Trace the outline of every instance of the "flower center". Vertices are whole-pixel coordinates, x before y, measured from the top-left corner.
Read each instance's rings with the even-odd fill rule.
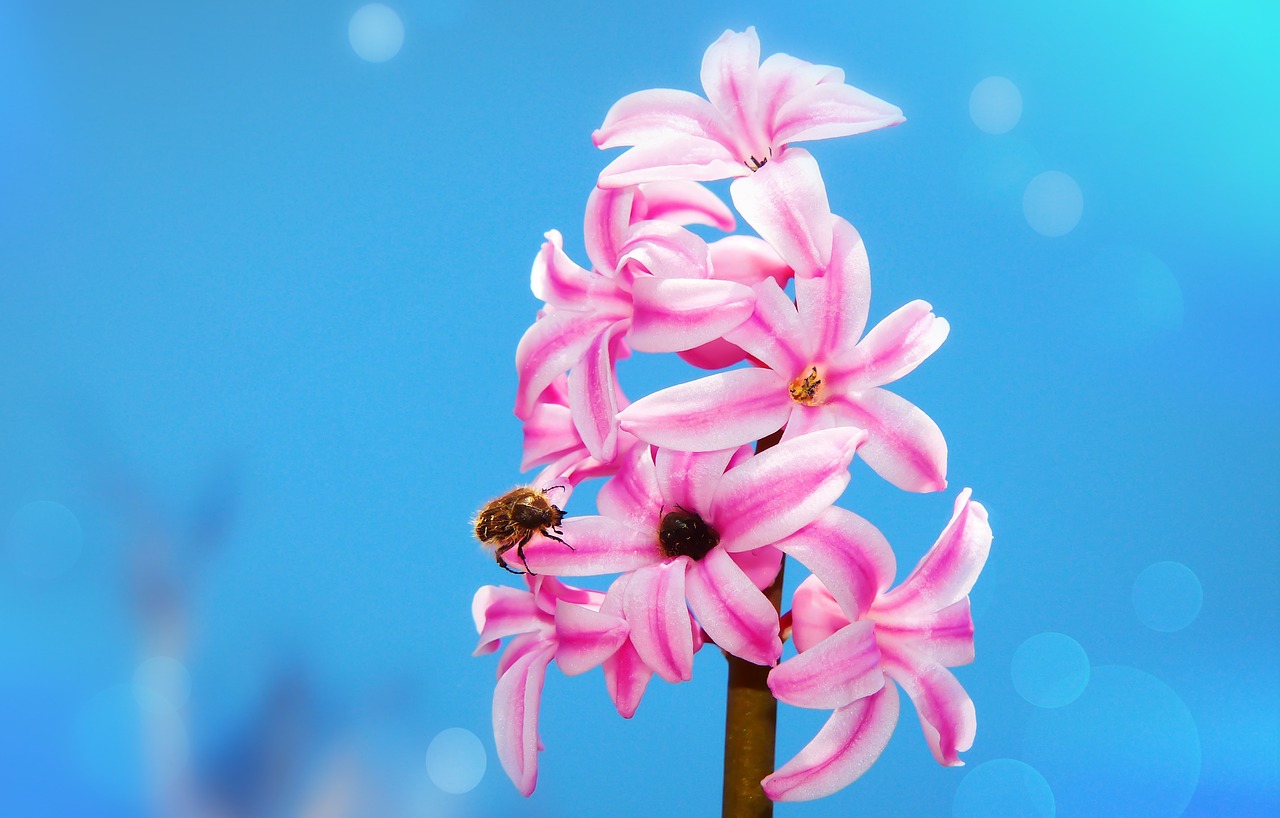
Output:
[[[790,395],[795,402],[807,406],[816,406],[822,402],[819,396],[822,382],[816,366],[812,366],[808,374],[800,378],[793,380],[789,386]]]
[[[658,532],[658,537],[661,549],[667,557],[688,556],[697,561],[705,557],[720,541],[720,535],[696,513],[677,507],[678,510],[665,514],[662,518]]]

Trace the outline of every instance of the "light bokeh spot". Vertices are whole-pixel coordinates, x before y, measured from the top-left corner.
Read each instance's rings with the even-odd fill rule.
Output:
[[[969,110],[972,121],[981,130],[990,134],[1004,134],[1013,129],[1020,119],[1022,111],[1022,98],[1019,90],[1013,82],[1004,77],[994,76],[985,79],[976,84],[971,93],[969,103]]]
[[[395,10],[382,3],[373,3],[363,6],[354,13],[349,23],[348,32],[351,45],[356,54],[363,59],[370,62],[384,62],[394,57],[401,49],[404,39],[404,28],[401,19]]]
[[[1011,673],[1015,689],[1026,700],[1036,706],[1046,708],[1060,708],[1074,701],[1082,694],[1089,682],[1090,666],[1088,657],[1082,646],[1072,638],[1061,633],[1047,632],[1032,637],[1023,642],[1015,652],[1011,664]]]
[[[1144,569],[1135,580],[1132,593],[1133,606],[1141,622],[1153,630],[1163,632],[1174,632],[1185,628],[1196,619],[1201,609],[1203,598],[1202,586],[1196,574],[1189,567],[1177,562],[1165,561],[1155,563]]]
[[[157,655],[143,660],[135,670],[134,678],[135,692],[139,705],[148,711],[163,712],[171,712],[186,706],[190,691],[190,676],[185,666],[178,660],[167,656]]]
[[[57,502],[42,500],[24,504],[11,516],[6,533],[5,549],[10,562],[21,574],[34,579],[51,579],[63,575],[75,565],[82,551],[83,533],[79,520],[72,511]]]
[[[487,767],[487,754],[483,745],[475,734],[464,728],[449,728],[440,732],[432,741],[427,750],[426,761],[427,772],[433,783],[442,791],[454,794],[464,794],[475,788],[483,778]]]
[[[1023,195],[1023,211],[1028,224],[1037,232],[1048,237],[1059,237],[1071,232],[1080,221],[1083,211],[1083,197],[1081,189],[1072,177],[1060,171],[1047,171],[1036,175],[1028,184]]]
[[[1023,762],[1008,758],[991,760],[971,769],[960,782],[953,803],[953,818],[1053,818],[1056,813],[1053,793],[1047,781],[1037,770]]]
[[[1188,708],[1166,683],[1131,666],[1094,666],[1087,690],[1068,707],[1034,710],[1028,722],[1023,758],[1052,782],[1056,804],[1064,816],[1143,816],[1147,818],[1173,818],[1182,814],[1198,785],[1201,765],[1201,745],[1197,726]]]

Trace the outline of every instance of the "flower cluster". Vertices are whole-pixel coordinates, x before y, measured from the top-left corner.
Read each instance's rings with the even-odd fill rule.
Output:
[[[524,469],[541,468],[532,486],[571,489],[588,478],[603,478],[596,515],[563,517],[558,539],[534,533],[508,567],[526,572],[527,589],[485,586],[472,609],[484,654],[506,644],[499,663],[493,715],[499,760],[522,794],[536,786],[539,702],[550,661],[570,675],[602,666],[608,694],[622,717],[632,717],[653,675],[672,683],[691,680],[695,654],[706,642],[748,662],[770,667],[769,687],[781,702],[833,712],[813,741],[761,783],[773,800],[806,800],[835,792],[862,774],[882,751],[897,721],[900,685],[920,713],[927,741],[939,763],[952,766],[972,743],[976,726],[973,703],[947,668],[973,661],[973,630],[966,597],[985,561],[992,536],[983,507],[961,491],[951,520],[910,577],[891,590],[895,559],[883,535],[864,518],[834,504],[846,490],[855,453],[891,484],[916,493],[946,488],[947,449],[939,428],[923,411],[884,387],[911,372],[944,342],[950,327],[924,300],[903,305],[867,331],[871,272],[862,238],[852,224],[831,213],[818,162],[795,142],[862,133],[904,121],[898,108],[845,83],[842,71],[777,53],[761,62],[756,32],[726,33],[707,50],[700,73],[706,97],[666,88],[637,92],[617,101],[593,137],[598,148],[628,147],[605,168],[587,202],[584,231],[588,267],[569,259],[558,231],[549,232],[532,268],[532,292],[545,304],[516,350],[519,382],[515,413],[524,422]],[[618,385],[616,363],[633,352],[676,353],[698,368],[721,371],[629,402]],[[766,594],[787,555],[810,570],[784,617]],[[729,178],[733,208],[754,232],[706,240],[688,226],[735,231],[735,213],[701,182]],[[618,574],[606,592],[573,588],[559,577]],[[786,637],[792,637],[799,654],[780,663]]]

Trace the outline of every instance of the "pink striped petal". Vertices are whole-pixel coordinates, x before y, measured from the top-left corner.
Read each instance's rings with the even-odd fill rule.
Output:
[[[584,238],[587,255],[597,273],[611,275],[617,268],[621,254],[621,248],[631,224],[635,197],[635,188],[603,189],[597,187],[592,190],[588,198],[584,219]]]
[[[833,220],[833,246],[830,266],[818,275],[799,277],[795,281],[796,303],[802,323],[816,339],[816,347],[829,362],[850,353],[858,342],[866,324],[871,289],[869,263],[863,241],[854,226],[836,216]]]
[[[516,354],[516,362],[519,378],[515,414],[522,419],[529,418],[541,393],[560,375],[578,363],[596,338],[618,319],[614,317],[571,311],[556,311],[539,318],[525,333],[519,343]]]
[[[773,121],[774,139],[776,144],[831,138],[858,134],[899,124],[906,120],[899,108],[865,92],[843,83],[822,83],[799,93],[780,107]]]
[[[721,534],[721,545],[729,551],[747,550],[776,542],[812,522],[840,496],[849,481],[849,465],[864,436],[861,430],[845,427],[816,433],[782,443],[757,455],[742,465],[727,472],[720,483],[710,521]]]
[[[634,315],[628,339],[632,347],[643,352],[674,352],[689,349],[719,338],[751,316],[755,302],[755,293],[745,285],[728,281],[658,278],[643,275],[634,282]]]
[[[496,650],[500,639],[519,634],[543,630],[547,623],[539,614],[532,595],[526,591],[508,587],[482,586],[473,597],[472,614],[479,637],[478,645],[472,655],[481,655]]]
[[[725,334],[725,340],[737,345],[783,377],[789,382],[809,369],[814,351],[810,335],[806,330],[792,301],[772,278],[767,278],[752,288],[756,294],[755,309],[749,318]]]
[[[579,310],[593,309],[598,312],[603,312],[599,307],[612,298],[617,286],[615,282],[597,272],[585,270],[573,262],[562,250],[563,241],[559,231],[551,230],[545,234],[546,240],[535,259],[531,275],[531,288],[536,297],[559,308]]]
[[[692,451],[708,451],[736,446],[762,438],[785,425],[793,404],[784,380],[773,371],[761,369],[741,369],[717,374],[659,391],[637,401],[618,415],[620,427],[642,440],[657,446]]]
[[[728,553],[718,547],[712,549],[701,561],[691,564],[687,574],[685,591],[689,604],[702,627],[717,646],[733,655],[758,665],[773,666],[781,654],[778,611],[736,563]]]
[[[631,227],[621,248],[620,266],[629,262],[641,271],[661,278],[678,279],[707,279],[710,275],[709,250],[705,241],[687,229],[664,221],[645,221]]]
[[[877,637],[888,646],[904,645],[945,667],[954,667],[971,663],[975,657],[974,626],[967,596],[939,611],[903,617],[876,618]]]
[[[543,574],[541,575],[526,575],[524,579],[532,592],[539,608],[549,615],[555,616],[557,602],[562,601],[578,605],[583,605],[598,610],[605,596],[603,592],[568,585],[555,577]]]
[[[869,619],[849,624],[831,636],[773,669],[768,676],[768,686],[778,700],[794,706],[815,709],[835,709],[872,694],[884,686],[884,677],[879,668],[880,652],[876,643],[875,625]]]
[[[844,72],[840,69],[829,66],[812,64],[783,53],[776,53],[765,59],[759,67],[760,85],[761,118],[772,126],[778,112],[786,102],[802,92],[823,82],[843,82]],[[771,137],[776,129],[771,127]],[[780,140],[777,144],[783,144],[786,140]]]
[[[791,148],[776,154],[774,158],[756,172],[735,180],[731,186],[731,197],[739,213],[778,253],[800,275],[813,275],[826,268],[831,260],[833,236],[832,217],[825,187],[817,163],[809,153],[800,148]]]
[[[655,457],[656,473],[660,493],[667,508],[678,506],[698,514],[709,514],[719,483],[736,451],[735,449],[725,449],[708,452],[687,452],[671,449],[659,449]]]
[[[822,405],[811,407],[797,404],[791,414],[781,439],[784,442],[814,432],[827,430],[844,425],[831,409]]]
[[[496,748],[502,767],[522,795],[529,796],[537,785],[537,756],[539,749],[538,722],[541,696],[547,667],[555,651],[555,647],[552,643],[525,654],[503,673],[495,687],[493,705],[493,719]]]
[[[723,133],[716,110],[706,99],[687,91],[668,89],[649,89],[624,96],[610,108],[601,127],[593,133],[592,139],[596,147],[603,149],[641,144],[664,139],[674,135],[686,135],[721,141]]]
[[[971,699],[955,677],[940,664],[902,646],[885,644],[882,648],[884,672],[902,686],[912,700],[920,716],[921,725],[930,749],[938,763],[947,766],[963,766],[957,754],[971,748],[976,734],[976,712]]]
[[[616,420],[617,408],[614,369],[615,363],[611,356],[611,340],[614,332],[627,332],[626,322],[619,322],[609,326],[592,341],[578,365],[571,369],[568,378],[571,414],[577,431],[587,449],[596,460],[609,463],[616,457],[618,429]]]
[[[685,600],[685,579],[689,558],[681,557],[635,570],[626,588],[623,603],[625,617],[630,627],[631,642],[644,662],[666,681],[674,683],[692,679],[693,645],[690,616]]]
[[[930,305],[923,300],[916,300],[900,308],[877,324],[838,364],[838,378],[843,388],[851,390],[860,390],[893,382],[909,373],[941,346],[949,332],[949,322],[935,316]]]
[[[602,188],[614,188],[666,180],[712,181],[745,174],[751,172],[735,158],[733,153],[720,142],[695,136],[675,135],[632,147],[612,161],[600,174],[597,183]]]
[[[884,596],[876,605],[877,617],[913,617],[940,610],[964,598],[972,588],[988,556],[993,535],[983,505],[970,499],[971,492],[966,487],[957,498],[952,517],[940,536],[909,576],[896,588]]]
[[[543,397],[536,404],[523,425],[523,449],[521,467],[523,471],[557,458],[568,452],[582,449],[582,441],[574,427],[571,413],[568,406],[549,402]]]
[[[731,552],[730,556],[750,579],[757,588],[766,589],[774,582],[781,566],[783,555],[778,549],[768,546],[742,552]]]
[[[811,575],[800,584],[793,595],[792,604],[793,625],[792,638],[798,650],[803,653],[849,624],[851,620],[832,595],[815,575]]]
[[[738,137],[737,143],[740,150],[754,143],[767,147],[767,138],[759,126],[758,109],[758,78],[760,59],[760,43],[754,28],[750,27],[743,33],[727,31],[706,50],[701,69],[701,80],[707,98]]]
[[[597,507],[603,515],[633,528],[649,532],[655,543],[661,507],[665,502],[659,488],[653,457],[648,446],[637,446],[629,458],[620,465],[618,473],[601,488],[597,496]]]
[[[726,368],[740,362],[745,359],[746,353],[739,347],[722,339],[716,339],[692,349],[678,352],[679,357],[695,367],[710,370]]]
[[[631,719],[636,712],[653,672],[641,659],[633,644],[628,640],[611,656],[605,661],[603,667],[607,691],[619,714],[624,718]]]
[[[639,190],[633,220],[637,222],[648,220],[660,220],[680,225],[700,224],[710,226],[726,232],[735,230],[736,221],[731,210],[720,197],[702,184],[681,180],[645,183]]]
[[[793,276],[793,271],[767,242],[755,236],[733,234],[708,244],[714,279],[735,281],[751,286],[772,277],[782,289]]]
[[[813,740],[792,759],[762,782],[766,795],[774,801],[805,801],[827,796],[847,786],[867,771],[884,750],[896,726],[899,713],[899,699],[895,686],[886,683],[877,693],[836,710]]]
[[[798,560],[818,578],[849,619],[859,619],[869,611],[878,594],[884,591],[892,581],[895,571],[895,557],[884,535],[868,521],[848,510],[833,506],[822,512],[813,522],[786,538],[776,543],[776,547]]]
[[[556,664],[564,674],[569,676],[581,674],[601,664],[627,640],[629,628],[622,618],[602,613],[583,606],[568,603],[561,600],[557,602],[555,617],[555,630],[558,646],[555,655]]]
[[[936,425],[923,411],[899,396],[879,387],[828,399],[828,404],[846,424],[867,430],[869,435],[867,442],[858,453],[877,473],[899,488],[917,492],[937,491],[946,488],[947,447],[941,432]]]
[[[573,576],[591,576],[631,570],[654,563],[663,558],[654,532],[638,530],[609,517],[584,516],[566,518],[562,524],[562,544],[536,534],[524,548],[527,567],[538,575]],[[524,568],[513,549],[505,555],[508,563],[518,571]]]

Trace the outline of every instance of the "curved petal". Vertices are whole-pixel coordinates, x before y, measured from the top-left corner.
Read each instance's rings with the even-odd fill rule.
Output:
[[[618,266],[621,246],[631,225],[635,199],[635,188],[603,189],[596,187],[589,194],[584,217],[584,240],[587,254],[598,274],[611,275]]]
[[[544,396],[537,402],[522,427],[523,443],[521,471],[544,464],[574,450],[583,450],[583,445],[580,436],[574,426],[569,406],[547,401]]]
[[[832,398],[828,404],[846,424],[867,430],[868,440],[858,453],[878,474],[899,488],[916,492],[938,491],[946,487],[947,446],[938,426],[921,410],[896,394],[877,388]]]
[[[556,663],[562,672],[569,676],[581,674],[601,664],[627,640],[629,629],[626,622],[621,618],[593,610],[558,599],[555,612],[555,630],[558,647],[555,654]]]
[[[769,546],[765,546],[748,551],[729,553],[732,558],[758,589],[765,590],[775,581],[781,567],[783,555],[778,549]]]
[[[879,668],[880,652],[876,642],[875,624],[868,620],[851,623],[824,640],[773,669],[768,676],[768,686],[778,700],[794,706],[815,709],[835,709],[872,694],[884,686],[884,677]]]
[[[773,121],[774,140],[777,144],[854,135],[899,124],[905,120],[901,109],[854,87],[841,83],[822,83],[797,94],[780,107]]]
[[[735,208],[799,275],[812,275],[827,267],[831,259],[833,236],[832,218],[825,186],[816,161],[804,149],[792,148],[778,154],[757,171],[734,181],[730,191]]]
[[[625,95],[610,108],[601,127],[593,133],[592,140],[597,148],[604,149],[621,146],[631,146],[668,138],[673,135],[686,135],[721,141],[724,133],[716,109],[705,99],[688,91],[669,89],[649,89]]]
[[[811,433],[840,427],[844,425],[834,412],[824,405],[809,406],[797,404],[794,408],[788,421],[781,440],[783,442]]]
[[[530,416],[540,395],[558,376],[577,364],[595,339],[618,319],[612,316],[572,311],[555,311],[541,317],[524,333],[517,348],[516,363],[519,378],[515,414],[523,420]]]
[[[722,546],[730,551],[746,550],[776,542],[812,522],[840,496],[849,481],[849,465],[864,436],[861,430],[845,427],[811,434],[774,446],[726,473],[719,485],[710,521],[720,532]]]
[[[686,279],[667,279],[641,276],[634,283],[634,316],[628,340],[636,350],[647,352],[674,352],[689,349],[719,338],[751,316],[755,302],[755,293],[747,286],[734,282]]]
[[[890,649],[896,645],[904,645],[945,667],[954,667],[971,663],[975,657],[974,626],[967,596],[937,612],[923,613],[900,619],[896,617],[876,620],[877,637]]]
[[[678,352],[679,357],[695,367],[710,370],[726,368],[742,361],[746,358],[746,353],[739,347],[721,338],[714,340],[691,349]]]
[[[513,552],[508,558],[509,564],[518,569],[526,567],[538,575],[573,576],[590,576],[632,570],[654,563],[663,558],[656,536],[650,531],[639,530],[611,518],[599,516],[567,517],[561,525],[563,544],[536,534],[524,547],[525,561],[523,566]]]
[[[877,324],[839,364],[837,376],[844,387],[851,390],[858,390],[890,383],[908,374],[940,347],[950,331],[947,320],[935,316],[930,305],[923,300],[916,300],[900,308]]]
[[[616,158],[600,173],[597,183],[601,188],[613,188],[667,180],[713,181],[745,174],[751,172],[735,158],[732,152],[718,141],[694,136],[675,135],[634,146]]]
[[[870,300],[871,286],[869,263],[863,241],[855,228],[843,219],[833,218],[833,245],[830,265],[818,275],[798,277],[795,282],[796,304],[802,323],[816,339],[816,348],[827,361],[835,361],[852,353],[865,327]]]
[[[970,499],[970,490],[966,488],[957,497],[952,517],[938,539],[907,578],[896,588],[884,596],[876,605],[877,616],[912,617],[940,610],[964,598],[972,588],[987,559],[993,536],[984,506]]]
[[[472,613],[479,639],[478,645],[473,655],[490,653],[497,649],[500,638],[537,631],[547,624],[540,615],[531,594],[524,590],[498,586],[482,586],[473,597]]]
[[[522,795],[529,796],[537,785],[537,755],[539,750],[538,721],[541,696],[547,667],[555,651],[554,642],[542,648],[526,653],[502,674],[495,687],[493,705],[493,719],[496,748],[502,767]]]
[[[786,538],[777,542],[776,547],[798,560],[818,578],[849,619],[858,619],[868,612],[879,594],[891,584],[895,570],[895,558],[889,543],[877,528],[857,514],[842,508],[833,506],[823,511],[813,522]]]
[[[811,800],[829,795],[847,786],[868,770],[885,748],[896,726],[899,713],[899,699],[896,688],[891,684],[886,684],[877,693],[836,710],[814,739],[793,758],[762,782],[766,795],[774,801],[800,801]]]
[[[597,272],[586,270],[574,263],[563,251],[563,241],[559,231],[552,230],[545,233],[546,239],[534,262],[531,275],[531,289],[536,297],[559,308],[578,310],[592,309],[597,312],[606,300],[610,299],[617,286],[613,281]]]
[[[666,279],[707,279],[710,275],[709,252],[706,242],[688,229],[663,221],[645,221],[631,226],[621,249],[620,266],[630,263],[641,272]]]
[[[746,147],[743,142],[768,145],[758,118],[758,76],[760,60],[760,43],[754,27],[749,27],[745,32],[739,33],[728,30],[706,50],[701,67],[701,81],[707,98],[737,137],[739,147]]]
[[[793,403],[780,376],[767,369],[740,369],[716,374],[662,390],[637,401],[617,415],[621,428],[652,445],[691,451],[708,451],[727,448],[758,440],[782,427],[790,414]]]
[[[712,549],[701,561],[692,564],[688,570],[685,591],[689,604],[702,627],[717,646],[733,655],[755,664],[769,666],[775,665],[782,651],[778,611],[723,548]]]
[[[851,620],[832,595],[823,585],[817,576],[811,575],[798,586],[792,597],[792,637],[798,651],[803,653],[849,624]]]
[[[626,332],[625,321],[608,326],[593,339],[578,365],[571,369],[568,377],[569,403],[574,425],[583,443],[594,458],[601,462],[610,462],[616,457],[618,430],[616,418],[617,410],[615,378],[611,339],[615,332]]]
[[[784,288],[793,275],[793,271],[769,244],[758,237],[746,235],[731,235],[710,243],[708,247],[714,278],[719,280],[734,281],[752,286],[772,277],[780,287]]]
[[[634,715],[653,672],[640,658],[629,638],[604,662],[603,669],[608,693],[620,715],[628,719]],[[616,579],[610,587],[601,606],[601,612],[615,616],[623,616],[625,590],[631,579],[631,574],[623,574]]]
[[[690,616],[685,600],[685,578],[689,559],[682,557],[636,570],[626,587],[623,600],[624,614],[631,630],[631,641],[642,660],[667,682],[689,681],[692,677],[693,645]]]
[[[628,459],[622,462],[617,474],[600,489],[597,496],[597,507],[602,514],[633,528],[647,532],[656,544],[660,510],[664,502],[657,479],[653,457],[648,446],[637,446]]]
[[[637,206],[633,219],[637,222],[644,220],[661,220],[679,225],[701,224],[713,227],[726,232],[734,230],[737,225],[733,213],[724,201],[704,185],[694,182],[681,180],[646,183],[641,187],[636,202]]]
[[[916,707],[928,745],[938,763],[947,766],[963,766],[957,754],[971,748],[976,734],[976,712],[971,699],[955,677],[941,665],[903,646],[886,644],[882,646],[883,671],[902,686]]]
[[[725,340],[737,345],[789,381],[804,372],[812,363],[813,348],[812,337],[806,330],[792,301],[771,277],[752,287],[756,296],[754,313],[735,328],[725,333]]]
[[[705,452],[688,452],[666,448],[658,450],[655,459],[657,481],[664,505],[669,507],[678,506],[701,515],[709,515],[718,485],[736,450],[732,448]]]
[[[841,69],[823,65],[815,65],[783,53],[775,53],[761,63],[759,72],[761,116],[764,121],[770,124],[770,134],[772,138],[776,114],[789,100],[804,91],[822,82],[843,82],[844,73]]]

